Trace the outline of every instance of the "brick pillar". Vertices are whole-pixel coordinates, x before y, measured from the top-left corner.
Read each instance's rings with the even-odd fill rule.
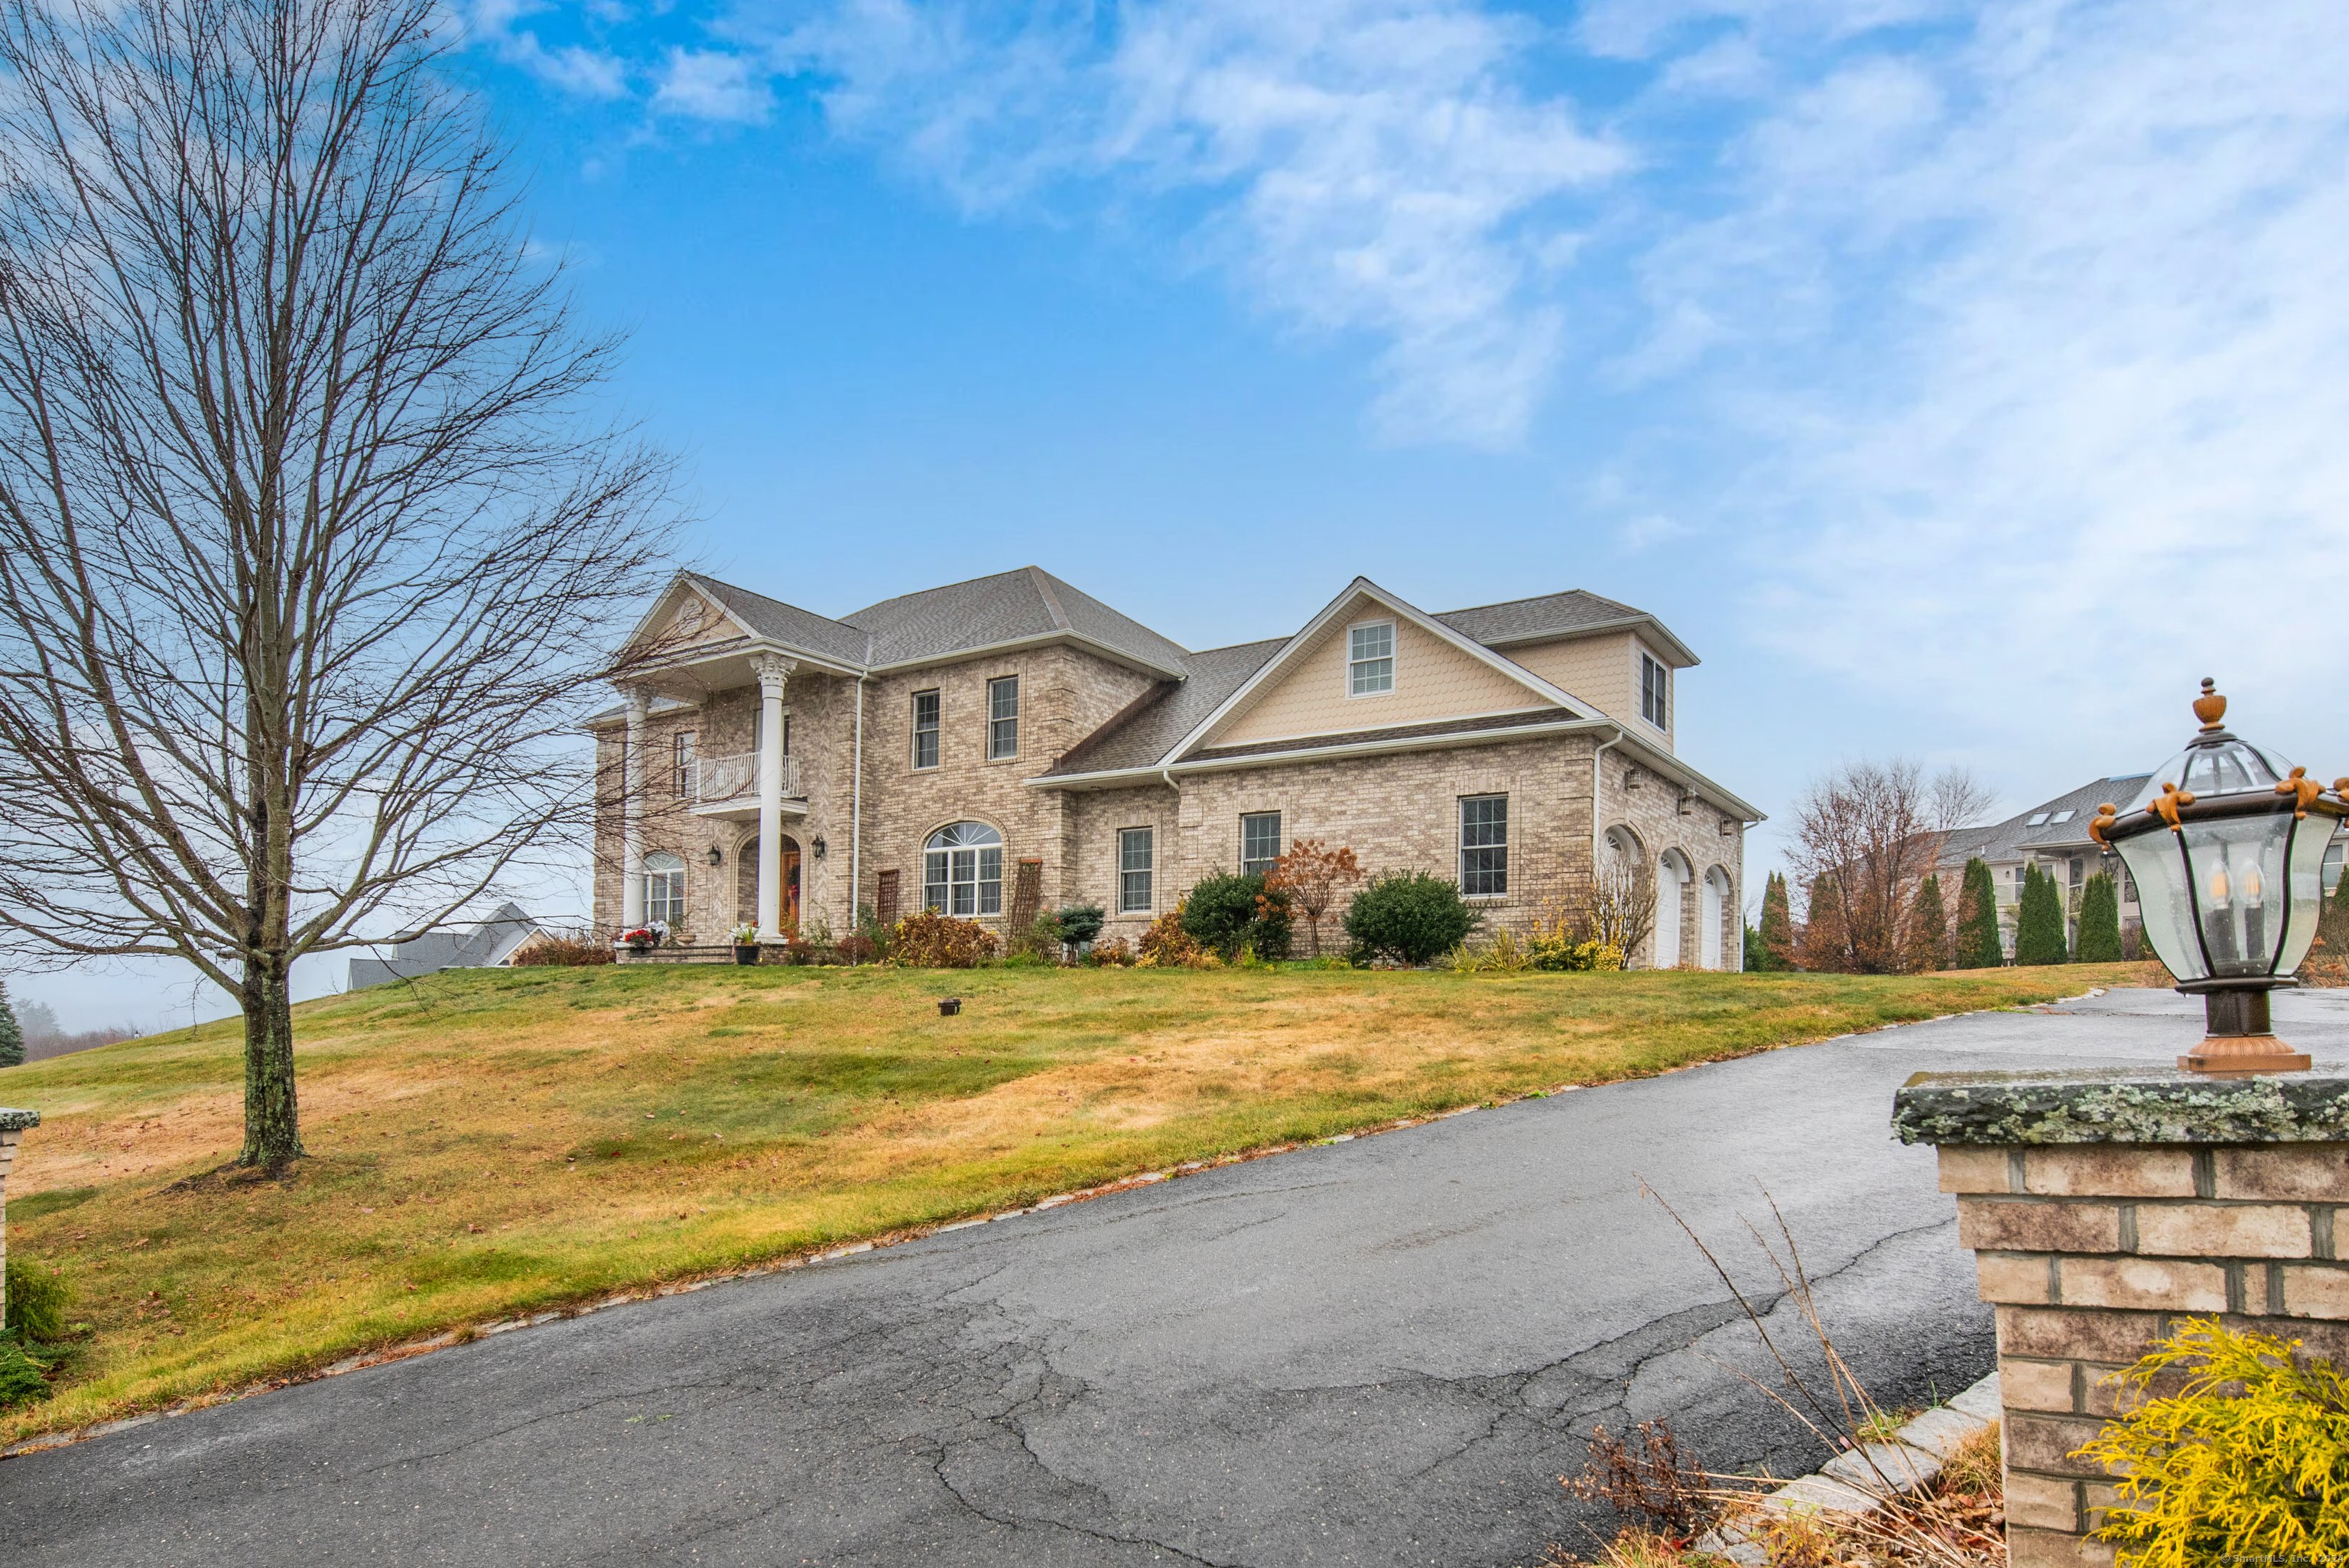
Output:
[[[5,1194],[7,1179],[22,1133],[26,1130],[39,1125],[39,1114],[35,1111],[0,1108],[0,1323],[5,1319]]]
[[[2034,1075],[1919,1075],[1899,1092],[1894,1124],[1902,1142],[1938,1144],[1941,1190],[1957,1195],[1961,1243],[1976,1253],[1980,1295],[1995,1307],[2006,1458],[2006,1510],[2011,1568],[2112,1563],[2113,1548],[2088,1538],[2115,1492],[2100,1466],[2069,1457],[2116,1414],[2117,1375],[2186,1316],[2208,1316],[2306,1344],[2311,1352],[2349,1367],[2349,1269],[2335,1259],[2334,1206],[2349,1204],[2349,1078],[2314,1073],[2231,1082],[2185,1074],[2133,1072]]]

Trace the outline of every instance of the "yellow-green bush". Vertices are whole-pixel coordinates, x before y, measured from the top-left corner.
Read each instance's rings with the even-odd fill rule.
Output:
[[[2302,1342],[2229,1330],[2215,1320],[2189,1320],[2123,1376],[2139,1396],[2133,1408],[2077,1453],[2100,1461],[2118,1478],[2119,1502],[2108,1512],[2100,1532],[2131,1568],[2184,1568],[2220,1561],[2349,1563],[2349,1379],[2324,1360],[2294,1356]],[[2172,1368],[2189,1374],[2179,1393],[2148,1398],[2153,1379]]]

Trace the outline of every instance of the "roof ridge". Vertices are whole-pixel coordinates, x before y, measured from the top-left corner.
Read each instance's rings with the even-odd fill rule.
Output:
[[[1622,602],[1614,600],[1578,587],[1526,596],[1516,599],[1429,613],[1439,618],[1453,615],[1471,614],[1476,611],[1505,608],[1577,594],[1600,603],[1609,605],[1633,614],[1645,615],[1650,614]]]
[[[1055,629],[1062,631],[1071,630],[1071,626],[1053,590],[1054,579],[1040,567],[1031,563],[1023,569],[1030,577],[1050,614]]]

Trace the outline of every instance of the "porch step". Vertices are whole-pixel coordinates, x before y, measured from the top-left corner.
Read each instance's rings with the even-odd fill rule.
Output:
[[[634,953],[625,948],[616,948],[616,962],[625,965],[733,964],[735,960],[732,945],[678,945],[654,948],[643,954]]]

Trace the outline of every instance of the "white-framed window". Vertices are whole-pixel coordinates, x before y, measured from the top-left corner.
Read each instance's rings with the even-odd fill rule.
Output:
[[[1149,913],[1153,907],[1153,871],[1154,829],[1144,827],[1121,830],[1118,836],[1119,860],[1119,913]]]
[[[2026,827],[2039,827],[2047,823],[2051,814],[2043,810],[2030,816],[2026,821]]]
[[[988,757],[991,761],[1018,757],[1019,696],[1019,676],[1013,676],[990,679],[987,685],[988,709]]]
[[[1240,872],[1248,875],[1270,872],[1283,851],[1281,812],[1244,813],[1240,820],[1241,837]]]
[[[698,736],[697,731],[682,730],[676,733],[673,738],[673,762],[674,793],[679,799],[690,798],[694,794],[695,781],[694,778]]]
[[[998,830],[982,823],[964,820],[932,833],[925,845],[924,906],[960,918],[999,915],[1002,911],[1002,840]]]
[[[1642,650],[1640,655],[1641,711],[1643,718],[1661,730],[1669,730],[1671,669]]]
[[[664,851],[650,851],[644,857],[645,917],[647,923],[658,922],[672,928],[683,923],[685,909],[685,862],[678,854]]]
[[[912,768],[918,769],[935,769],[939,765],[940,692],[934,689],[912,694]]]
[[[1356,697],[1391,693],[1394,688],[1394,658],[1395,625],[1391,620],[1350,627],[1349,632],[1348,696]]]
[[[1505,794],[1460,798],[1460,886],[1464,896],[1502,896],[1507,892],[1507,798]]]

